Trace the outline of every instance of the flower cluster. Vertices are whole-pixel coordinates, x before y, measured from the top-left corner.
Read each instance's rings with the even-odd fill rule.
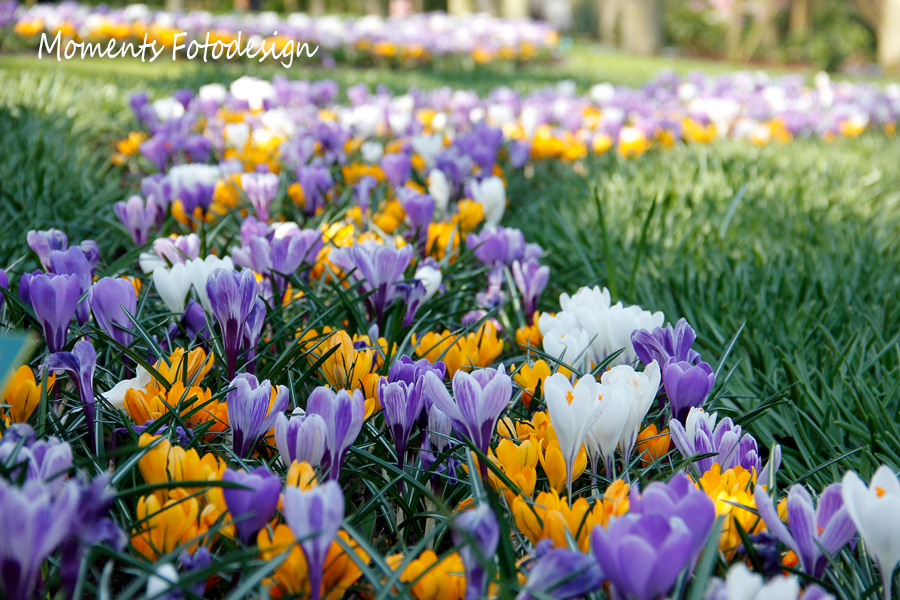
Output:
[[[313,17],[300,13],[291,14],[284,18],[273,12],[242,15],[216,15],[206,11],[176,12],[149,9],[145,4],[135,4],[116,9],[103,6],[96,7],[67,0],[57,5],[25,8],[3,7],[17,34],[28,39],[39,39],[42,32],[53,38],[59,31],[63,38],[96,42],[112,40],[145,42],[156,42],[167,49],[196,40],[200,42],[222,42],[225,46],[235,41],[242,49],[251,38],[257,47],[263,42],[280,50],[290,41],[297,46],[307,43],[309,51],[301,56],[328,65],[336,62],[394,64],[407,67],[464,59],[481,64],[501,62],[525,62],[548,56],[557,47],[558,35],[549,24],[528,19],[498,19],[485,14],[453,16],[442,13],[420,13],[386,19],[381,17],[345,18],[334,16]]]
[[[685,595],[701,565],[708,598],[766,597],[827,598],[843,561],[875,559],[886,599],[900,555],[900,482],[887,465],[877,470],[868,486],[853,471],[821,491],[797,482],[784,492],[781,447],[755,439],[745,419],[728,417],[724,378],[686,320],[666,325],[665,315],[619,301],[605,288],[587,286],[541,303],[551,272],[541,262],[543,250],[502,221],[507,208],[507,178],[519,177],[504,130],[472,117],[482,100],[461,111],[466,95],[445,94],[441,111],[431,107],[441,93],[397,98],[352,87],[350,105],[337,105],[335,84],[242,79],[230,91],[214,85],[154,102],[139,96],[132,102],[144,141],[125,166],[143,177],[129,199],[110,207],[129,252],[112,255],[90,240],[74,244],[61,230],[29,231],[23,241],[33,253],[2,273],[5,321],[43,333],[37,358],[16,373],[4,392],[0,446],[0,587],[5,597],[31,599],[43,591],[84,587],[91,546],[104,545],[106,554],[127,553],[132,590],[145,585],[149,596],[222,596],[249,585],[260,595],[326,597],[394,595],[423,599],[494,597],[509,589],[526,598],[571,598],[594,592],[614,598],[648,600]],[[75,475],[72,463],[114,471]],[[112,479],[124,488],[115,495],[106,488]]]

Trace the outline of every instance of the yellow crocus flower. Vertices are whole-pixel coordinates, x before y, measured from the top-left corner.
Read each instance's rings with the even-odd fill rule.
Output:
[[[28,365],[22,365],[16,371],[7,385],[3,395],[4,403],[10,406],[1,412],[8,410],[9,416],[12,422],[25,423],[38,406],[40,401],[42,383],[36,380],[34,373]],[[47,394],[55,384],[55,375],[51,374],[47,377],[46,384]]]

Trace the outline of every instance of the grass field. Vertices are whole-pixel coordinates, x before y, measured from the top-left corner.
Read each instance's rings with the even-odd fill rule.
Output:
[[[756,420],[752,430],[763,445],[783,444],[786,480],[810,482],[819,490],[852,467],[866,479],[878,463],[900,467],[900,238],[900,152],[897,139],[868,134],[830,144],[813,139],[760,148],[733,142],[679,147],[628,162],[612,154],[588,160],[581,176],[564,163],[537,164],[532,178],[511,177],[507,225],[521,228],[528,240],[540,243],[549,253],[552,286],[543,296],[541,309],[558,311],[557,294],[597,283],[610,288],[614,299],[665,312],[668,321],[686,317],[699,333],[699,348],[711,363],[725,356],[717,383],[729,391],[719,410],[731,412],[743,425]],[[90,236],[100,243],[103,256],[123,242],[110,204],[128,195],[128,175],[108,165],[112,142],[129,131],[128,93],[147,89],[151,96],[215,81],[226,83],[240,74],[240,68],[164,63],[157,65],[87,61],[60,66],[28,56],[0,56],[0,263],[11,264],[22,254],[25,230],[63,226],[75,240]],[[292,69],[291,77],[334,78],[343,86],[361,81],[387,84],[392,90],[447,85],[485,92],[499,84],[526,90],[571,77],[582,91],[599,80],[638,85],[661,68],[727,70],[732,65],[663,59],[640,59],[604,54],[580,43],[562,66],[540,66],[523,73],[459,73]],[[284,72],[273,67],[252,72],[264,76]],[[861,590],[848,588],[847,597],[862,597]]]

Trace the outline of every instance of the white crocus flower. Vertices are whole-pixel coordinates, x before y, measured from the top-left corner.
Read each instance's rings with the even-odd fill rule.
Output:
[[[232,82],[230,86],[230,91],[233,97],[239,100],[247,101],[252,110],[258,110],[263,108],[264,104],[264,100],[274,98],[276,94],[275,89],[272,83],[258,78],[247,76],[243,76]],[[258,47],[262,40],[256,40],[254,45]]]
[[[479,182],[473,181],[471,185],[473,200],[482,205],[485,219],[486,225],[496,227],[502,219],[506,205],[506,191],[502,180],[496,176],[491,176]]]
[[[588,430],[592,428],[603,413],[603,405],[597,400],[601,395],[602,386],[591,376],[585,376],[578,380],[573,388],[567,377],[559,372],[546,378],[543,394],[562,454],[566,463],[567,488],[570,505],[572,496],[571,491],[573,464],[585,440]]]
[[[227,94],[227,90],[224,85],[217,83],[212,83],[200,87],[198,91],[198,98],[201,100],[211,100],[221,104],[226,100]]]
[[[600,384],[599,402],[602,412],[600,419],[588,430],[585,444],[592,463],[592,472],[597,473],[597,464],[602,457],[606,474],[610,479],[614,478],[614,461],[615,451],[628,420],[633,402],[634,389],[626,381],[622,380],[611,386]]]
[[[196,294],[203,308],[208,314],[212,314],[212,309],[208,297],[206,289],[206,284],[209,277],[215,270],[220,269],[234,270],[234,265],[231,258],[227,256],[223,258],[214,255],[210,255],[203,259],[195,259],[185,263],[190,273],[190,279]]]
[[[798,600],[800,593],[799,579],[795,576],[777,576],[765,583],[761,575],[751,572],[745,564],[739,562],[729,569],[724,582],[718,582],[724,589],[718,594],[712,597],[718,599],[725,598],[729,600]]]
[[[384,151],[384,147],[381,143],[374,141],[367,141],[361,145],[360,150],[364,161],[371,164],[379,161],[383,155]]]
[[[428,188],[428,192],[434,200],[436,208],[441,215],[446,214],[449,205],[450,193],[450,184],[445,174],[440,169],[432,169],[427,178]]]
[[[173,565],[169,563],[165,563],[156,567],[154,573],[149,576],[147,580],[146,597],[150,598],[159,597],[163,597],[171,589],[178,584],[179,577],[177,571]]]
[[[655,359],[643,372],[637,372],[629,365],[619,365],[603,373],[600,381],[605,385],[613,387],[624,381],[632,387],[631,405],[628,418],[619,439],[619,445],[624,463],[628,464],[641,424],[658,392],[660,384],[661,376],[659,365]]]
[[[443,136],[439,135],[433,135],[429,136],[414,136],[411,141],[413,149],[423,160],[426,166],[430,167],[434,165],[437,156],[443,147]]]
[[[184,115],[185,110],[181,102],[172,97],[167,97],[155,101],[151,105],[157,118],[161,122],[167,122],[179,118]]]
[[[144,390],[151,381],[151,376],[149,372],[141,366],[139,364],[136,369],[136,376],[131,379],[121,381],[108,391],[101,394],[111,405],[120,410],[124,410],[125,406],[125,395],[128,390]]]
[[[239,123],[229,123],[224,126],[224,138],[226,148],[243,151],[250,139],[251,132],[249,124],[241,122]]]
[[[419,267],[416,271],[414,278],[422,282],[426,291],[426,295],[423,302],[430,300],[440,288],[442,281],[442,273],[440,269],[428,265],[424,265]]]
[[[567,365],[579,369],[584,366],[585,355],[588,348],[589,340],[587,333],[581,329],[570,329],[558,328],[550,331],[543,337],[543,350],[547,354]]]
[[[900,560],[900,482],[889,466],[881,466],[875,473],[868,488],[855,472],[850,471],[845,474],[842,485],[842,497],[847,510],[869,553],[874,556],[882,576],[885,600],[890,599],[893,572]]]
[[[165,304],[171,311],[180,315],[184,312],[186,296],[192,284],[191,271],[184,263],[177,263],[170,269],[163,267],[158,267],[154,270],[152,275],[155,288]]]

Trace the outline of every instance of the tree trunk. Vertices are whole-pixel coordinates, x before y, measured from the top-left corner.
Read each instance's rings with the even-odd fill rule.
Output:
[[[623,4],[622,17],[622,45],[625,50],[639,55],[651,55],[659,53],[662,43],[662,37],[661,6],[659,0],[628,0]]]
[[[804,34],[808,32],[810,28],[811,0],[792,0],[790,8],[789,28],[791,33],[798,34]]]
[[[527,17],[529,12],[527,0],[501,0],[502,16],[505,18],[522,18]]]
[[[451,14],[459,15],[473,12],[473,7],[472,0],[448,0],[448,12]]]
[[[370,15],[374,15],[383,16],[383,11],[382,4],[380,0],[365,0],[364,5],[366,14]]]
[[[742,59],[742,45],[743,23],[744,18],[743,11],[743,0],[735,0],[732,4],[732,13],[729,20],[726,33],[727,53],[730,60],[734,61]]]
[[[481,13],[487,13],[496,16],[497,12],[496,3],[492,0],[475,0],[476,10]]]
[[[777,33],[775,25],[775,21],[778,11],[778,4],[777,0],[757,0],[757,11],[755,15],[756,38],[759,44],[764,48],[774,46],[777,42]]]
[[[616,45],[617,39],[616,33],[620,14],[620,0],[598,0],[599,24],[599,33],[601,43],[609,45]]]
[[[326,9],[325,0],[310,0],[309,6],[310,14],[317,16],[326,14]]]
[[[880,21],[877,30],[877,46],[878,62],[885,71],[894,72],[900,72],[900,0],[882,0]]]
[[[166,0],[165,6],[167,11],[179,11],[184,9],[184,0]]]

